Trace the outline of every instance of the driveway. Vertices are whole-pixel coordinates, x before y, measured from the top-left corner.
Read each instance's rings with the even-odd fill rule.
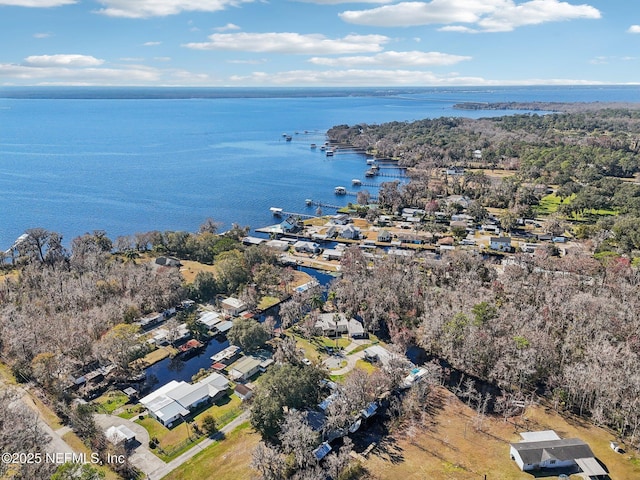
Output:
[[[96,414],[94,417],[97,424],[103,431],[108,429],[109,427],[123,425],[133,431],[139,444],[131,451],[130,460],[131,464],[148,475],[152,472],[164,468],[167,464],[156,456],[148,449],[149,439],[149,435],[146,429],[140,425],[130,420],[127,420],[117,416],[101,414]]]

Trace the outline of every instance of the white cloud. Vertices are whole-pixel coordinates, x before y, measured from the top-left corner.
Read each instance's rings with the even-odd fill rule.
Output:
[[[154,57],[155,62],[156,61],[163,62],[169,62],[173,59],[171,57],[167,56],[163,56],[161,57]]]
[[[41,33],[36,33],[32,36],[35,38],[38,39],[43,39],[51,37],[53,35],[50,33],[43,32]]]
[[[76,85],[124,85],[147,84],[157,82],[160,78],[159,72],[155,70],[137,66],[132,68],[70,68],[58,66],[38,67],[28,65],[0,64],[0,77],[14,80],[18,83],[25,83],[33,85],[51,85],[55,84]]]
[[[271,74],[264,72],[255,72],[250,75],[244,76],[237,75],[229,78],[234,85],[255,86],[269,85],[278,86],[457,86],[495,86],[557,85],[599,85],[604,83],[587,80],[575,79],[534,79],[512,80],[491,80],[480,77],[460,76],[454,73],[447,75],[437,75],[431,72],[425,71],[395,70],[373,70],[348,69],[324,71],[298,70],[281,72]]]
[[[220,32],[239,30],[241,29],[239,26],[232,23],[228,23],[222,27],[218,27],[213,30]]]
[[[637,34],[640,33],[640,25],[631,25],[627,31],[629,33]]]
[[[144,43],[143,42],[143,46],[157,46],[162,44],[162,42],[158,41],[149,41]]]
[[[323,5],[332,5],[348,3],[369,3],[382,4],[391,3],[395,0],[295,0],[302,3],[311,3]]]
[[[268,61],[267,59],[263,58],[264,59],[244,60],[231,60],[227,61],[227,63],[232,64],[243,64],[254,65],[267,63]]]
[[[36,55],[25,58],[25,63],[34,67],[54,67],[58,66],[69,67],[89,67],[102,65],[105,61],[92,56],[73,54],[57,54],[55,55]]]
[[[387,51],[373,56],[338,57],[340,58],[315,57],[312,58],[308,61],[316,65],[333,66],[377,66],[392,67],[423,66],[439,66],[452,65],[472,58],[468,56],[453,55],[439,52],[429,52],[413,51],[403,52]]]
[[[134,0],[100,0],[98,1],[106,7],[99,10],[98,13],[114,17],[139,18],[174,15],[183,12],[195,11],[206,12],[214,12],[226,9],[228,7],[234,7],[239,6],[244,3],[250,3],[254,0]]]
[[[56,7],[61,6],[73,4],[77,3],[77,0],[0,0],[0,6],[17,6],[21,7],[42,8]]]
[[[377,52],[383,50],[381,45],[389,41],[388,37],[377,35],[350,35],[337,39],[329,39],[320,34],[301,34],[289,32],[283,33],[251,33],[213,34],[208,37],[210,41],[199,43],[190,43],[183,46],[194,49],[280,53],[287,54],[344,54],[368,52]]]
[[[440,24],[448,25],[461,23],[477,25],[481,31],[495,32],[500,31],[509,31],[520,26],[575,19],[597,19],[602,16],[597,9],[589,5],[575,5],[556,0],[531,0],[518,4],[511,0],[433,0],[429,2],[404,2],[366,10],[346,11],[339,14],[340,18],[349,23],[374,26],[395,27]],[[453,26],[440,29],[447,31],[474,32],[477,30],[463,26]]]

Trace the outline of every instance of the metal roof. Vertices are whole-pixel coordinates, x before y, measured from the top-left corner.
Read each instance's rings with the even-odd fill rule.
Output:
[[[583,441],[576,438],[571,439],[549,440],[543,441],[523,442],[511,444],[512,447],[517,451],[524,463],[530,465],[542,462],[546,460],[552,460],[563,461],[587,458],[592,458],[594,455],[589,446]]]

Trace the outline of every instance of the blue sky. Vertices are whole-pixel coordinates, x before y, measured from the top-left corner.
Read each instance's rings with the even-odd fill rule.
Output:
[[[640,11],[635,0],[435,0],[418,1],[359,0],[0,0],[0,85],[132,85],[237,86],[396,86],[640,84]]]

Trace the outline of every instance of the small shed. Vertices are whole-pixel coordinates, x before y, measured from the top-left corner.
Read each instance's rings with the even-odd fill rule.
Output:
[[[249,400],[253,395],[253,390],[245,385],[240,384],[236,385],[236,386],[234,391],[235,395],[239,397],[243,402]]]
[[[135,433],[127,427],[123,425],[118,426],[111,426],[105,431],[105,435],[108,441],[115,445],[123,444],[126,448],[135,442]]]

